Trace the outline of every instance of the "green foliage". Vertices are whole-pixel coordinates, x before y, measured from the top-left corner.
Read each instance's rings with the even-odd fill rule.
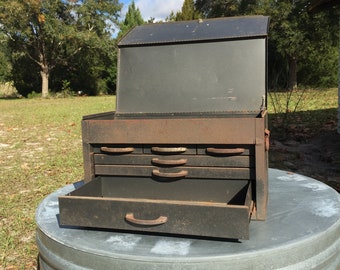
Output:
[[[30,92],[27,96],[28,100],[29,99],[41,98],[41,94],[34,91]]]
[[[67,80],[63,80],[62,83],[62,91],[69,91],[70,92],[71,91],[70,82]]]
[[[145,23],[142,16],[140,11],[138,7],[137,9],[133,0],[132,2],[129,6],[124,20],[123,23],[120,24],[120,31],[118,34],[118,39],[125,35],[129,30],[136,26],[141,25]]]
[[[15,88],[17,89],[19,94],[25,97],[33,91],[41,93],[41,83],[40,76],[39,71],[40,73],[39,67],[26,55],[18,53],[12,53],[12,71],[11,78],[14,83]]]
[[[339,21],[336,8],[330,8],[321,12],[313,14],[307,10],[310,1],[306,0],[296,1],[284,0],[280,1],[266,0],[242,0],[238,1],[230,0],[197,0],[194,5],[204,16],[210,18],[224,16],[247,15],[259,14],[270,16],[271,21],[269,35],[269,88],[278,88],[293,89],[298,84],[316,87],[333,87],[337,85],[338,76],[337,67],[339,53],[338,49],[339,35]]]
[[[300,84],[306,86],[320,86],[324,88],[333,87],[337,85],[339,79],[338,75],[339,65],[338,58],[339,60],[339,52],[338,48],[334,46],[335,47],[330,47],[326,50],[322,50],[318,51],[314,49],[310,54],[304,61],[300,63],[300,67],[298,73],[298,78],[300,78]]]
[[[313,86],[336,86],[337,69],[333,69],[338,57],[335,51],[339,37],[339,26],[338,21],[333,19],[336,17],[333,9],[315,14],[308,13],[306,7],[309,1],[290,2],[292,1],[281,1],[275,2],[266,0],[260,10],[265,14],[271,16],[270,37],[271,48],[275,49],[275,53],[281,56],[283,61],[278,64],[282,67],[287,66],[286,73],[287,82],[280,87],[287,87],[291,89],[296,83]],[[296,70],[294,70],[294,64],[296,64]],[[322,60],[322,65],[319,64]]]
[[[198,19],[204,17],[200,13],[195,7],[195,5],[194,0],[184,0],[184,2],[182,6],[181,11],[176,13],[176,14],[172,11],[170,15],[166,19],[166,21],[176,21],[193,20]]]
[[[39,69],[40,75],[49,78],[50,76],[60,80],[69,78],[58,78],[61,73],[51,74],[55,70],[61,70],[67,66],[72,72],[76,71],[71,67],[70,62],[82,51],[86,51],[89,57],[98,57],[97,51],[100,51],[100,56],[108,57],[113,46],[107,46],[111,41],[111,34],[113,30],[113,25],[117,23],[118,13],[122,7],[117,0],[104,0],[100,1],[92,0],[80,1],[66,0],[48,0],[44,1],[34,0],[20,1],[22,0],[1,0],[0,11],[0,29],[10,38],[10,42],[9,46],[12,53],[17,53],[29,59],[36,64]],[[43,97],[48,95],[49,85],[41,84]],[[25,93],[36,89],[29,86],[30,90],[24,90]],[[102,71],[106,69],[106,66],[101,66]],[[15,75],[17,70],[12,70]],[[83,71],[77,70],[80,74]],[[92,83],[96,86],[96,81]],[[102,80],[99,76],[97,79]],[[98,90],[90,90],[94,92]]]
[[[115,89],[116,52],[115,43],[113,40],[108,40],[104,48],[98,47],[95,51],[91,48],[86,47],[69,59],[68,64],[56,68],[52,74],[51,79],[52,82],[51,89],[56,92],[62,89],[62,80],[69,80],[71,89],[75,92],[81,91],[85,94],[90,95],[113,93]]]
[[[9,50],[7,44],[7,37],[3,34],[0,31],[0,82],[5,82],[9,80],[10,78],[11,66],[9,54]]]
[[[234,16],[239,14],[239,1],[237,0],[196,0],[195,3],[196,9],[202,13],[205,18],[225,17],[230,16]]]

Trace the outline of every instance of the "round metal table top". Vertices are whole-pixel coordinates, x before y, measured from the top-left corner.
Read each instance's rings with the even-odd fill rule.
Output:
[[[254,263],[257,269],[276,269],[288,267],[287,269],[336,269],[340,264],[340,259],[338,255],[340,247],[340,197],[338,193],[327,185],[306,176],[274,169],[269,169],[269,198],[267,216],[266,221],[250,221],[250,240],[234,241],[177,237],[154,235],[126,233],[104,230],[60,227],[58,221],[59,208],[58,203],[58,196],[66,194],[74,190],[77,184],[65,186],[51,194],[42,201],[36,211],[37,233],[37,242],[40,254],[41,269],[173,269],[253,269]]]

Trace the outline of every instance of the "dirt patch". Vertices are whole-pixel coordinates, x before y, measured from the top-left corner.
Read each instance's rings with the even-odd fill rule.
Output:
[[[316,135],[310,138],[297,138],[282,140],[271,138],[271,146],[269,156],[269,167],[295,172],[315,179],[323,182],[340,192],[340,136],[335,129],[331,130],[323,130]]]

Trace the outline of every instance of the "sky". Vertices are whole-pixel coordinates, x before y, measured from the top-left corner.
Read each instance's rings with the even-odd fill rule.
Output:
[[[172,11],[176,12],[181,10],[184,0],[134,0],[135,4],[135,5],[140,11],[145,21],[149,20],[151,17],[155,18],[155,22],[162,20],[163,20],[170,15],[171,11]],[[133,0],[120,0],[120,2],[124,4],[122,11],[121,18],[122,19],[124,19],[129,5],[132,1]]]

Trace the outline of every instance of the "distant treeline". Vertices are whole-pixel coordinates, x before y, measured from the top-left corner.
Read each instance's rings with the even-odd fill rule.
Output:
[[[10,1],[1,1],[0,14],[0,82],[12,81],[20,94],[26,96],[32,92],[41,92],[43,97],[47,97],[51,92],[65,91],[90,95],[105,94],[114,94],[116,89],[117,55],[116,39],[122,36],[133,27],[145,23],[156,23],[152,17],[146,22],[142,19],[142,15],[132,2],[124,19],[119,20],[119,13],[122,7],[118,0],[87,1],[63,0],[28,1],[14,0]],[[311,87],[334,87],[338,84],[339,34],[339,5],[315,12],[310,9],[310,0],[293,1],[289,0],[276,1],[272,0],[184,0],[181,12],[171,12],[165,21],[190,20],[230,16],[257,15],[266,15],[271,17],[269,41],[268,76],[269,87],[276,89],[291,89],[298,86]]]

